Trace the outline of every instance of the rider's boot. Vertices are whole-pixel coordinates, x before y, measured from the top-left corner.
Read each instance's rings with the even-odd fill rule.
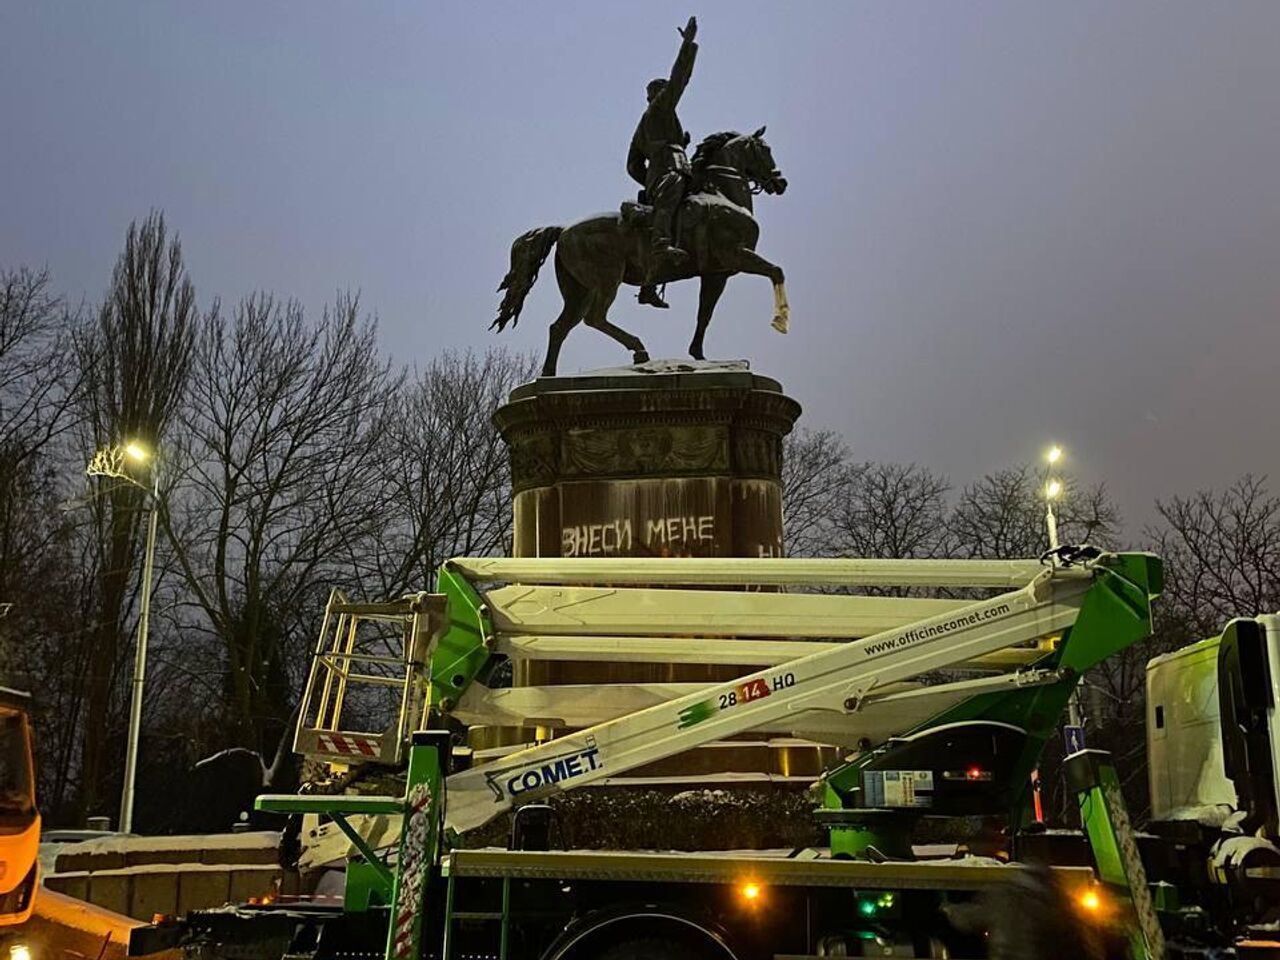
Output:
[[[657,291],[656,285],[652,283],[645,283],[640,289],[638,296],[639,303],[661,309],[666,309],[670,306],[660,296]]]
[[[683,255],[682,251],[674,245],[672,235],[674,211],[665,206],[658,206],[653,214],[651,244],[646,281],[647,285],[654,285],[662,271],[678,262]]]
[[[674,246],[669,237],[655,234],[649,254],[644,286],[652,287],[671,278],[663,275],[679,265],[684,256],[684,251]]]

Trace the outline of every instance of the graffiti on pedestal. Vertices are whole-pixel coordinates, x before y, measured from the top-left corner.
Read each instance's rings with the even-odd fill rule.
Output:
[[[716,530],[715,517],[710,514],[649,518],[634,526],[630,518],[598,523],[562,526],[561,555],[565,557],[622,556],[635,554],[669,556],[680,555],[714,543]],[[637,527],[639,535],[639,551],[635,550]]]
[[[610,522],[564,526],[561,532],[561,556],[566,557],[580,557],[630,555],[634,544],[632,523],[630,519],[616,520]]]

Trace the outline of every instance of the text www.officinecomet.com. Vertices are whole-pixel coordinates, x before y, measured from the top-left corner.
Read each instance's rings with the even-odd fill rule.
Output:
[[[1005,615],[1011,610],[1009,604],[1000,604],[984,610],[968,614],[937,624],[907,630],[897,636],[870,644],[865,649],[865,653],[869,656],[908,646],[920,641],[937,637]]]

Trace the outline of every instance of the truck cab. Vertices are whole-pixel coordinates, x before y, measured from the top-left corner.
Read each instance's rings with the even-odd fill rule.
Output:
[[[1280,824],[1277,816],[1280,776],[1280,614],[1233,619],[1219,635],[1151,660],[1147,669],[1147,733],[1152,817],[1147,829],[1168,841],[1166,848],[1177,853],[1169,858],[1167,878],[1202,903],[1215,905],[1221,916],[1233,918],[1241,951],[1245,944],[1263,945],[1276,954],[1275,928],[1280,918]]]
[[[31,914],[38,881],[38,848],[40,833],[40,817],[36,805],[34,771],[28,694],[0,687],[0,927],[23,923]]]
[[[1233,818],[1242,832],[1274,838],[1280,835],[1276,805],[1280,790],[1280,614],[1230,620],[1222,634],[1151,660],[1147,669],[1147,732],[1152,816],[1157,821],[1192,820],[1217,826]]]

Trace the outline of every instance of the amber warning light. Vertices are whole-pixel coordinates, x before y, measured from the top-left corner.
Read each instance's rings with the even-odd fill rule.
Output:
[[[1110,905],[1108,899],[1100,888],[1094,884],[1079,891],[1076,897],[1076,901],[1081,913],[1092,919],[1100,919],[1108,914]]]

